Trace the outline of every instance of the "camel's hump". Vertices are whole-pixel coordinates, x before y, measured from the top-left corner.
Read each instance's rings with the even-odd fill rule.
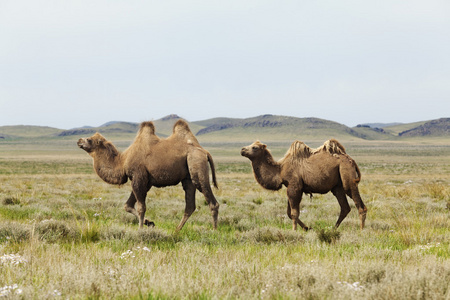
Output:
[[[173,133],[191,133],[191,131],[188,124],[185,120],[179,119],[174,125],[173,129]]]
[[[310,156],[314,151],[307,145],[301,141],[295,140],[291,145],[288,151],[288,154],[292,155],[294,157],[305,158]]]
[[[327,141],[326,141],[320,149],[321,150],[323,150],[332,154],[346,154],[346,152],[345,148],[340,142],[335,139],[331,139]]]
[[[288,149],[287,155],[291,155],[292,157],[301,158],[306,158],[310,156],[315,153],[321,152],[321,151],[330,153],[331,154],[346,154],[346,151],[343,145],[335,139],[331,139],[326,141],[323,145],[316,149],[311,148],[303,142],[297,140],[292,143],[289,150]]]
[[[147,122],[142,122],[140,125],[139,133],[141,133],[145,131],[148,131],[148,133],[153,134],[155,134],[155,127],[153,122],[151,121],[145,121]]]

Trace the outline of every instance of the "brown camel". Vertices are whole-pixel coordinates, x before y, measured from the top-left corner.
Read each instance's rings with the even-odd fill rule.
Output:
[[[144,225],[153,226],[155,224],[144,217],[146,210],[145,200],[148,192],[152,186],[161,187],[176,185],[181,182],[185,193],[185,210],[184,215],[176,230],[180,231],[190,216],[196,210],[195,199],[196,188],[204,195],[212,213],[214,230],[217,228],[219,205],[214,196],[210,184],[208,163],[211,167],[213,183],[217,187],[214,164],[212,157],[209,152],[202,148],[185,121],[179,120],[174,125],[172,135],[166,139],[159,138],[155,133],[155,128],[153,122],[143,122],[132,145],[121,153],[117,150],[115,146],[98,133],[94,134],[92,137],[79,139],[77,145],[92,156],[96,173],[107,183],[119,185],[126,183],[130,178],[132,191],[124,207],[126,211],[135,215],[139,220],[139,229]]]
[[[353,199],[359,212],[361,229],[364,228],[367,209],[360,196],[358,186],[361,176],[360,171],[356,163],[350,156],[346,154],[345,149],[338,141],[331,139],[322,146],[316,149],[312,149],[302,142],[295,141],[282,159],[276,162],[265,144],[257,141],[249,146],[242,148],[241,154],[251,160],[255,177],[258,183],[263,187],[270,190],[280,190],[284,184],[287,188],[288,203],[287,213],[293,224],[293,229],[296,230],[298,224],[305,230],[309,229],[299,220],[299,207],[303,193],[308,194],[317,193],[324,194],[331,191],[337,199],[341,208],[340,215],[334,227],[338,227],[351,210],[347,200],[346,194]]]

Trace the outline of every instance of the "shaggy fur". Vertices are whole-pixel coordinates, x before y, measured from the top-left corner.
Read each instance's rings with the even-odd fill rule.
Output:
[[[155,135],[155,128],[153,122],[143,122],[132,145],[121,154],[113,145],[98,133],[88,138],[78,140],[78,146],[90,154],[94,161],[94,168],[99,177],[108,183],[118,185],[126,183],[129,178],[131,181],[132,191],[124,209],[138,217],[140,229],[145,225],[155,225],[150,221],[144,218],[146,207],[145,201],[147,193],[152,186],[161,187],[175,185],[181,182],[185,193],[186,206],[184,215],[176,230],[181,230],[187,220],[195,210],[195,195],[196,189],[203,193],[209,205],[213,218],[213,225],[216,230],[217,225],[219,205],[212,192],[209,179],[209,166],[212,172],[213,183],[217,188],[217,183],[213,159],[209,152],[202,148],[190,130],[188,125],[184,120],[179,120],[174,125],[172,135],[166,139],[162,139]]]
[[[300,141],[295,141],[281,160],[276,162],[265,144],[258,141],[242,149],[241,154],[251,160],[255,178],[260,185],[269,190],[280,190],[284,184],[287,188],[288,203],[287,213],[293,224],[293,230],[297,229],[297,223],[304,229],[309,230],[299,219],[299,207],[303,194],[319,193],[323,194],[331,191],[337,199],[341,208],[340,214],[335,226],[338,227],[351,210],[347,200],[346,195],[353,199],[360,215],[360,228],[364,228],[367,209],[360,196],[358,186],[361,176],[360,171],[356,163],[350,156],[346,154],[345,149],[338,141],[331,139],[315,150]]]

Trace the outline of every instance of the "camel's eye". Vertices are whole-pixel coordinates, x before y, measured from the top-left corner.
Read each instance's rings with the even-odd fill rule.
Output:
[[[256,146],[253,146],[252,149],[254,150],[258,150],[260,148]]]

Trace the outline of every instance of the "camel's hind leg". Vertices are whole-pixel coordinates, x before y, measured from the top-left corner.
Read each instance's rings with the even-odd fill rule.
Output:
[[[219,204],[216,199],[213,193],[210,185],[208,159],[206,151],[200,148],[192,147],[189,152],[187,159],[188,159],[188,167],[192,182],[197,189],[203,194],[209,206],[213,219],[213,225],[214,229],[217,229],[218,221]]]
[[[176,230],[177,231],[181,230],[188,219],[196,209],[195,198],[196,189],[191,180],[190,179],[186,179],[182,181],[182,185],[185,192],[185,210],[184,215],[181,221],[177,227]]]
[[[332,190],[333,195],[336,197],[339,203],[340,207],[341,208],[339,217],[335,225],[337,229],[341,223],[349,213],[351,210],[345,194],[345,192],[342,186],[338,186]]]
[[[357,208],[359,213],[360,223],[360,228],[363,229],[365,225],[365,221],[367,213],[367,208],[363,202],[360,195],[359,190],[356,183],[355,183],[347,193],[353,200]]]
[[[360,228],[363,229],[365,225],[365,221],[367,212],[367,208],[364,204],[361,198],[358,187],[358,183],[360,179],[358,176],[359,172],[356,171],[357,169],[356,163],[350,159],[346,162],[340,165],[340,170],[341,178],[345,192],[350,198],[352,198],[359,213],[360,223]]]
[[[303,192],[300,188],[296,188],[292,186],[288,186],[287,190],[288,200],[287,212],[288,216],[292,221],[293,226],[293,230],[297,230],[297,224],[301,226],[305,231],[309,230],[309,229],[299,218],[299,214],[300,210],[299,210],[301,199],[302,201],[302,196]]]

